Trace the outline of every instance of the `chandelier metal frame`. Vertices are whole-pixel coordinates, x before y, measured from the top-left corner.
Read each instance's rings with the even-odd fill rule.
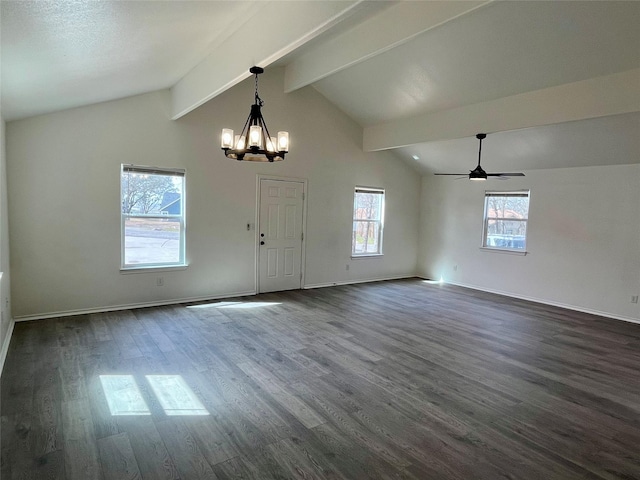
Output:
[[[222,132],[221,147],[226,157],[242,161],[274,162],[284,160],[285,156],[289,149],[289,134],[285,131],[279,131],[276,138],[270,135],[265,121],[260,110],[264,104],[258,93],[258,76],[264,72],[263,68],[255,66],[249,70],[255,77],[255,92],[254,103],[251,107],[250,113],[240,134],[235,136],[232,129],[224,128]]]

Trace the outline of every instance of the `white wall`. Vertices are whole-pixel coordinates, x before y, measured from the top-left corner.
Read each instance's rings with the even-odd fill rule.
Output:
[[[0,114],[0,272],[2,272],[0,279],[0,371],[1,371],[8,346],[12,329],[11,298],[10,291],[10,283],[9,242],[8,219],[7,193],[5,123]]]
[[[256,174],[305,178],[309,180],[306,249],[306,286],[413,275],[416,271],[420,186],[419,175],[388,153],[362,153],[362,130],[312,88],[305,88],[288,95],[283,94],[283,71],[273,68],[260,77],[260,94],[266,102],[263,111],[271,131],[290,130],[292,150],[283,163],[261,164],[228,160],[219,148],[219,135],[223,126],[241,129],[253,100],[253,79],[247,80],[179,120],[170,121],[170,100],[168,90],[7,123],[7,137],[13,309],[15,318],[167,300],[221,296],[255,292],[255,231],[246,231],[246,224],[255,222]],[[156,273],[120,274],[119,164],[124,163],[186,168],[187,172],[187,269],[163,274],[165,286],[156,287]],[[353,189],[356,184],[386,188],[385,255],[381,258],[350,261],[350,251]]]
[[[631,296],[640,294],[640,164],[528,171],[525,178],[513,178],[507,181],[472,182],[429,176],[423,177],[419,267],[420,275],[486,290],[636,321],[640,320],[640,305],[631,303]],[[480,249],[482,232],[483,200],[485,189],[531,189],[527,246],[528,256],[495,253]]]

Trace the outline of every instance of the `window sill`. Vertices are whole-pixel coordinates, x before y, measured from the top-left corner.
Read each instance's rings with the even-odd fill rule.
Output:
[[[150,266],[132,267],[128,267],[120,268],[120,274],[132,274],[149,273],[153,272],[156,273],[172,271],[185,270],[189,267],[185,263],[184,265],[160,266]]]
[[[379,254],[368,254],[356,255],[352,255],[351,258],[352,260],[366,258],[372,258],[385,256],[381,253]]]
[[[505,254],[523,256],[529,255],[527,254],[530,252],[526,251],[512,250],[496,248],[488,247],[480,247],[480,250],[488,252],[498,253]]]

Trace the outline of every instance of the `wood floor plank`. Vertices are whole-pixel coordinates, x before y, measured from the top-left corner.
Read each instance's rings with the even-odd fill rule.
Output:
[[[177,468],[172,460],[151,416],[119,416],[118,421],[119,428],[123,431],[127,433],[129,441],[137,462],[138,469],[143,479],[164,480],[179,480],[180,478]]]
[[[58,357],[57,348],[50,348],[44,347],[42,351],[46,351],[49,355],[39,357],[35,362],[33,404],[32,420],[33,424],[33,452],[39,457],[62,449],[61,390],[61,379],[58,365],[50,359]],[[52,460],[57,456],[51,456]]]
[[[418,279],[393,281],[271,293],[258,296],[69,317],[16,324],[0,382],[1,477],[6,478],[187,480],[192,479],[342,479],[473,480],[522,479],[567,480],[640,479],[640,325],[447,285],[429,285]],[[223,308],[242,303],[261,305],[254,308]]]
[[[32,420],[29,412],[23,412],[10,415],[2,415],[0,424],[2,437],[1,447],[2,451],[1,457],[2,461],[2,478],[21,478],[28,479],[35,478],[34,472],[34,468],[36,460],[33,450],[31,448],[34,443],[32,428]]]
[[[99,480],[103,478],[101,466],[99,461],[97,443],[90,409],[85,399],[62,401],[62,411],[64,460],[66,475],[69,480],[85,480],[89,478]]]
[[[141,480],[141,476],[137,462],[128,437],[126,432],[98,439],[98,447],[100,456],[100,460],[105,480]]]
[[[265,477],[258,469],[258,468],[248,462],[242,456],[237,456],[224,462],[215,465],[214,470],[219,478],[221,480],[260,480]]]
[[[244,362],[237,365],[272,396],[278,402],[308,428],[312,428],[325,422],[325,419],[302,401],[290,392],[275,376],[259,365],[252,362]]]
[[[34,470],[34,478],[40,480],[58,480],[67,478],[65,471],[64,454],[63,450],[57,450],[41,456],[37,458]]]
[[[217,477],[198,446],[196,441],[191,434],[189,430],[180,417],[168,417],[167,419],[156,423],[156,426],[172,458],[173,462],[176,466],[181,477],[192,479],[216,480]]]
[[[240,455],[241,451],[231,440],[220,427],[214,417],[203,419],[184,419],[185,424],[196,441],[202,453],[210,465],[213,466],[227,461]]]

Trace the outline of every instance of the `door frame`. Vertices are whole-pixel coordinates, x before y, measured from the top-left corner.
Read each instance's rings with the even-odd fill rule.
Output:
[[[259,235],[260,229],[261,186],[261,180],[284,181],[289,182],[302,183],[303,188],[302,225],[301,257],[300,262],[301,275],[300,282],[300,290],[304,287],[305,283],[306,267],[306,241],[307,237],[306,233],[308,182],[307,178],[277,176],[261,174],[256,174],[256,199],[255,222],[255,290],[257,294],[261,293],[259,280],[260,270],[260,239]]]

